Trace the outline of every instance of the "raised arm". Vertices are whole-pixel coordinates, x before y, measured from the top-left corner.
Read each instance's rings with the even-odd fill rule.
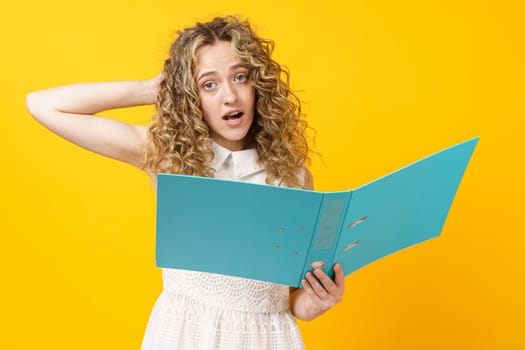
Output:
[[[130,81],[75,84],[29,93],[26,99],[27,108],[31,115],[47,128],[58,135],[82,147],[97,153],[141,167],[146,139],[147,127],[125,123],[107,118],[99,117],[94,114],[102,111],[111,109],[150,104],[155,103],[156,97],[162,77],[161,75],[145,81]]]

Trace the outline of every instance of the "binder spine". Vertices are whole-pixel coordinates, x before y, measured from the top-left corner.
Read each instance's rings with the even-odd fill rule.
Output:
[[[321,204],[316,227],[314,233],[301,278],[304,279],[307,272],[312,271],[316,268],[320,268],[329,275],[333,277],[332,262],[335,248],[339,239],[339,234],[341,231],[341,225],[343,225],[344,216],[350,197],[351,192],[341,192],[339,193],[325,193]]]
[[[345,204],[344,210],[341,216],[339,224],[337,238],[333,245],[332,250],[331,256],[329,260],[332,267],[336,263],[339,261],[335,261],[337,254],[337,248],[338,248],[344,232],[346,228],[345,223],[347,220],[347,216],[349,216],[349,209],[351,201],[353,191],[348,192],[348,198]],[[347,245],[343,248],[345,251],[354,247],[359,244],[359,240],[357,240]],[[367,219],[366,215],[365,217],[359,219],[349,225],[349,228],[359,224]],[[328,273],[325,271],[333,280],[334,274],[333,269],[329,269]]]

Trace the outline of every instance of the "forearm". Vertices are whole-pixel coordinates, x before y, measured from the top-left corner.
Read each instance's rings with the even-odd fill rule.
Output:
[[[120,81],[118,82],[82,83],[58,87],[39,91],[31,93],[27,96],[27,106],[30,113],[37,118],[49,113],[94,114],[105,110],[155,103],[155,95],[152,91],[152,88],[148,86],[149,81]]]
[[[139,166],[142,164],[144,147],[147,139],[147,128],[141,125],[134,125],[116,120],[100,117],[94,114],[106,110],[154,103],[163,77],[162,74],[152,79],[143,81],[129,81],[73,84],[30,93],[26,99],[27,108],[32,116],[52,132],[84,148],[103,155]]]

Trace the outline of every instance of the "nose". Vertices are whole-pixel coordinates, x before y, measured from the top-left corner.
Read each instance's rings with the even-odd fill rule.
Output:
[[[233,83],[226,83],[225,85],[224,83],[223,99],[225,104],[229,104],[233,103],[237,101],[237,92]]]

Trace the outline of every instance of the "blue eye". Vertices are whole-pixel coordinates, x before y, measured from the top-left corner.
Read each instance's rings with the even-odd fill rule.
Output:
[[[248,75],[244,73],[242,73],[235,76],[235,81],[238,82],[244,82],[248,80]]]
[[[204,89],[209,90],[213,89],[216,85],[214,82],[207,82],[203,84]]]

